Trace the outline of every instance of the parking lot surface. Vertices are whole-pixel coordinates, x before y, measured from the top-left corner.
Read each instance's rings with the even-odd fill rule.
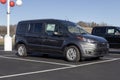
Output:
[[[98,60],[96,59],[88,59],[81,62],[73,63],[74,62],[69,62],[65,61],[64,57],[57,54],[58,55],[43,55],[36,53],[38,54],[31,55],[27,57],[20,57],[16,56],[14,51],[10,52],[5,52],[2,50],[0,50],[0,80],[120,80],[120,55],[117,50],[117,54],[115,51],[112,52],[108,55]]]

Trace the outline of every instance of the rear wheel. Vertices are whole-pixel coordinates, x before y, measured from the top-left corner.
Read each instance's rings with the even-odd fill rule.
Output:
[[[65,56],[68,61],[73,62],[78,62],[80,59],[80,53],[79,49],[75,46],[68,46],[70,47],[66,47],[65,52]]]
[[[17,49],[17,55],[23,57],[27,56],[27,50],[24,44],[18,44]]]

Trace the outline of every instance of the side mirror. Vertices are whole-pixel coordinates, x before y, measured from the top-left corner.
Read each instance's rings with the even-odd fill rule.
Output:
[[[120,35],[120,33],[117,31],[116,33],[115,31],[115,35]]]
[[[53,32],[54,36],[63,36],[63,34],[59,32],[54,32],[54,34]]]

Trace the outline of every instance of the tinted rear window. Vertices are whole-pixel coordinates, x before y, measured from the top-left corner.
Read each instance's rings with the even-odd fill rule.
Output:
[[[36,23],[35,25],[34,32],[36,33],[40,33],[42,30],[42,24],[40,23]]]
[[[30,33],[38,33],[42,32],[42,25],[44,24],[40,23],[31,23],[30,25],[29,23],[29,28],[28,29]]]
[[[106,32],[106,28],[102,27],[104,28],[98,27],[94,28],[93,29],[92,34],[105,34]]]
[[[28,27],[29,26],[25,23],[21,23],[19,24],[18,24],[17,28],[17,32],[23,33],[27,31]]]

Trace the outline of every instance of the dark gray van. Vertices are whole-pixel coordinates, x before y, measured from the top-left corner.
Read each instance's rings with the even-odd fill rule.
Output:
[[[97,26],[92,29],[92,34],[98,36],[105,38],[108,42],[110,46],[110,48],[120,48],[120,27],[110,26]]]
[[[19,56],[26,56],[31,52],[38,52],[49,53],[53,54],[60,53],[64,55],[68,61],[78,61],[82,59],[83,58],[94,57],[98,57],[96,58],[102,57],[108,53],[108,47],[109,49],[108,43],[104,38],[91,35],[88,33],[83,29],[75,23],[68,21],[64,20],[50,19],[42,19],[40,20],[34,20],[20,21],[17,26],[15,40],[15,45],[17,52]]]

